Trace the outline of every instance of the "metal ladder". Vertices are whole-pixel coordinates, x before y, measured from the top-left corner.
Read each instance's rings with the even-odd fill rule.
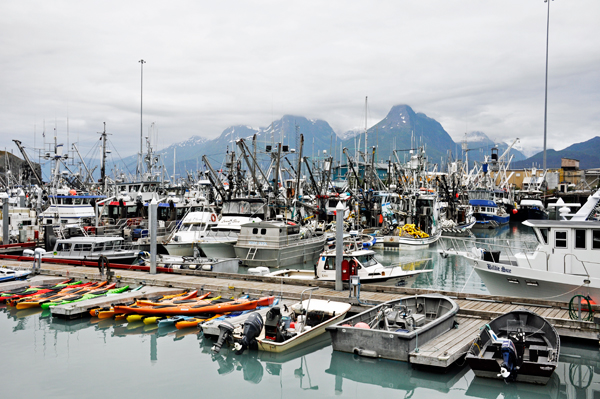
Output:
[[[254,260],[255,256],[256,253],[258,248],[257,247],[254,247],[250,248],[247,254],[246,259],[247,260]],[[251,258],[249,257],[252,256]]]

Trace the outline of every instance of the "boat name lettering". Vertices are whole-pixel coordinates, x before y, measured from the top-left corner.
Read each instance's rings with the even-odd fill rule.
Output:
[[[266,242],[250,241],[247,243],[250,245],[263,246],[267,246],[267,243]]]
[[[488,263],[487,266],[489,270],[499,271],[505,273],[512,273],[512,270],[503,266],[500,267],[495,265],[492,265]]]

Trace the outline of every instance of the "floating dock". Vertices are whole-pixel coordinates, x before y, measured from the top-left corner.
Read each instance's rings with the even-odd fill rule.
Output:
[[[436,292],[451,297],[459,304],[460,308],[457,318],[459,324],[457,328],[429,342],[410,355],[410,362],[415,364],[446,368],[463,356],[483,325],[493,318],[515,309],[526,308],[544,317],[554,325],[561,337],[599,341],[600,337],[600,326],[594,322],[573,320],[569,316],[569,311],[566,303],[559,302],[441,291],[365,284],[361,286],[360,298],[350,297],[347,289],[343,291],[336,291],[334,282],[287,280],[273,277],[188,270],[176,270],[171,273],[164,273],[152,275],[146,272],[120,269],[116,271],[112,281],[133,286],[143,284],[149,286],[191,290],[195,289],[199,290],[199,295],[210,291],[213,295],[232,296],[248,295],[257,296],[277,295],[284,299],[299,300],[302,291],[311,286],[319,287],[312,294],[312,298],[345,302],[353,304],[351,312],[360,312],[371,306],[404,296]],[[101,276],[97,268],[89,267],[80,267],[43,263],[40,270],[43,275],[67,277],[84,280],[99,280]],[[3,261],[6,266],[15,267],[31,268],[31,262]],[[102,297],[92,306],[101,306],[114,302],[116,298]],[[84,306],[89,311],[92,301],[86,301],[77,311],[80,315]],[[64,317],[74,317],[70,314],[64,309]]]

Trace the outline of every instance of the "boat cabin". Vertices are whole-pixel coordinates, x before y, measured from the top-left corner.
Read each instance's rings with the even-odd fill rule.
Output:
[[[533,253],[521,253],[516,255],[519,266],[529,267],[561,273],[595,277],[600,277],[600,270],[597,266],[600,253],[600,221],[572,221],[526,220],[523,224],[533,228],[539,245]]]
[[[55,256],[60,258],[87,257],[98,255],[100,253],[111,252],[115,252],[123,249],[124,238],[120,237],[74,237],[67,239],[61,239],[57,240],[52,253]]]
[[[254,245],[261,248],[270,247],[279,247],[290,244],[301,239],[300,226],[293,222],[287,222],[283,221],[272,221],[249,223],[241,225],[240,234],[238,238],[238,245]]]

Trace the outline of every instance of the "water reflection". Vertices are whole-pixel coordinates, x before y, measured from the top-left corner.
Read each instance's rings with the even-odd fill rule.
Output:
[[[414,369],[409,363],[380,359],[373,359],[361,357],[353,354],[333,351],[331,355],[330,365],[326,373],[335,375],[335,394],[343,393],[345,379],[364,384],[369,384],[392,389],[405,391],[409,394],[417,388],[426,387],[442,393],[448,393],[452,388],[468,371],[468,367],[452,367],[445,373],[434,372]]]
[[[233,349],[225,345],[218,354],[210,350],[216,341],[203,336],[199,336],[201,352],[208,356],[218,367],[218,375],[225,375],[235,372],[241,372],[245,381],[254,384],[259,384],[262,380],[265,372],[272,376],[283,376],[285,370],[293,370],[293,374],[299,383],[298,387],[302,390],[319,390],[318,384],[313,383],[310,372],[308,357],[313,353],[330,345],[330,339],[328,334],[324,334],[309,341],[299,349],[281,353],[249,350],[240,355],[236,355]]]

